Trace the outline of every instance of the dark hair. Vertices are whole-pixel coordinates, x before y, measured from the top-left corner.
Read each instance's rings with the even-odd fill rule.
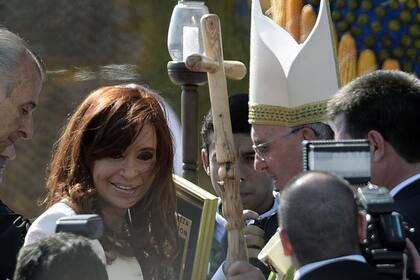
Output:
[[[279,223],[283,229],[287,232],[293,247],[293,251],[300,266],[301,265],[325,259],[358,253],[359,249],[357,213],[357,208],[351,188],[344,180],[336,176],[323,172],[305,172],[300,174],[291,180],[283,191],[281,197]]]
[[[107,280],[108,276],[106,271],[105,266],[93,250],[90,241],[86,238],[67,233],[54,234],[22,248],[18,256],[17,265],[14,276],[14,280],[54,280],[58,279],[67,280]]]
[[[232,129],[233,134],[239,133],[250,134],[251,126],[248,122],[248,102],[249,98],[247,93],[240,93],[229,96],[229,106]],[[208,152],[213,140],[211,136],[214,131],[213,121],[211,109],[204,118],[202,125],[201,131],[202,139],[202,145],[204,149]]]
[[[154,178],[151,186],[145,196],[130,209],[132,223],[127,219],[130,232],[130,238],[125,234],[116,237],[105,221],[105,234],[101,242],[107,254],[107,261],[111,262],[115,257],[115,253],[119,255],[130,255],[132,247],[135,255],[140,260],[144,276],[157,275],[162,272],[161,266],[167,266],[177,256],[178,240],[177,227],[175,218],[176,204],[176,191],[172,180],[173,160],[173,151],[172,140],[165,113],[162,106],[158,100],[158,96],[149,89],[136,85],[110,86],[101,88],[94,91],[85,99],[70,118],[67,125],[58,142],[49,167],[50,171],[47,181],[48,195],[45,202],[50,206],[66,197],[71,207],[79,214],[95,213],[100,214],[97,203],[97,194],[93,181],[91,168],[95,160],[115,155],[125,150],[136,138],[145,124],[150,124],[154,127],[157,141],[156,152],[156,162],[153,168]],[[111,240],[115,240],[125,246],[117,247]]]
[[[420,161],[420,151],[417,147],[420,140],[420,128],[418,124],[420,117],[420,80],[414,76],[400,71],[391,71],[379,70],[358,78],[345,86],[331,99],[328,106],[329,114],[332,119],[342,114],[344,118],[346,132],[353,138],[367,138],[367,133],[371,130],[375,130],[381,133],[385,140],[391,144],[400,156],[408,162],[412,163]]]

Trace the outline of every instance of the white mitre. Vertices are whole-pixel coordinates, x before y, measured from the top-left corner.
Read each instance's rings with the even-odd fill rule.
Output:
[[[321,0],[317,20],[313,29],[304,43],[298,44],[288,32],[262,13],[260,0],[252,0],[251,31],[249,119],[250,124],[267,124],[284,125],[290,127],[326,120],[326,102],[339,88],[339,78],[337,70],[335,49],[333,45],[329,4],[327,0]]]

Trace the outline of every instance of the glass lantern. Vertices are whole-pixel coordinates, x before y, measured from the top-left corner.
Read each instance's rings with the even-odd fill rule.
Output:
[[[203,53],[203,44],[201,30],[200,20],[203,15],[208,13],[208,7],[201,1],[197,1],[179,0],[173,11],[170,22],[168,33],[168,39],[167,41],[169,53],[173,61],[185,61],[186,57],[194,53]]]

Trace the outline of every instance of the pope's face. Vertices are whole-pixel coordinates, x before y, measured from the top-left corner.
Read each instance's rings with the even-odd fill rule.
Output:
[[[302,153],[301,142],[302,140],[299,133],[294,133],[289,127],[278,125],[273,125],[253,124],[251,130],[251,136],[254,146],[257,146],[257,151],[254,163],[254,168],[258,171],[267,173],[274,181],[276,189],[280,191],[283,189],[288,181],[302,171]]]

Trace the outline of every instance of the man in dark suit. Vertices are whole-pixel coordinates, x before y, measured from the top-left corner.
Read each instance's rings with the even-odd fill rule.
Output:
[[[379,279],[373,268],[367,264],[360,251],[359,241],[365,238],[365,220],[363,216],[359,215],[353,192],[347,182],[333,175],[323,172],[304,172],[297,176],[288,183],[281,196],[280,209],[280,236],[283,246],[284,254],[291,257],[292,263],[295,269],[294,280],[334,280],[338,279],[343,280],[351,279],[366,280]],[[265,279],[258,271],[245,263],[235,263],[228,270],[228,279]]]
[[[353,193],[347,182],[335,176],[321,172],[311,172],[300,174],[289,182],[287,189],[282,193],[280,216],[280,236],[284,249],[285,255],[289,255],[296,270],[294,279],[306,280],[315,279],[376,279],[375,271],[369,266],[361,255],[359,241],[365,238],[365,221],[363,216],[359,215]]]
[[[0,28],[0,182],[1,180],[8,160],[13,160],[15,156],[15,142],[21,139],[31,139],[33,132],[33,120],[32,115],[33,111],[37,105],[43,81],[45,80],[45,70],[40,61],[29,49],[23,40],[16,35],[4,28]],[[12,278],[18,252],[23,243],[23,239],[30,224],[21,216],[10,210],[0,199],[0,280]]]
[[[358,78],[342,88],[329,102],[329,113],[336,127],[335,132],[336,139],[350,139],[363,138],[369,140],[371,148],[371,178],[373,184],[388,188],[395,201],[395,210],[401,214],[410,227],[416,229],[407,236],[420,251],[420,130],[419,122],[420,118],[420,80],[413,75],[398,71],[389,71],[379,70]]]

